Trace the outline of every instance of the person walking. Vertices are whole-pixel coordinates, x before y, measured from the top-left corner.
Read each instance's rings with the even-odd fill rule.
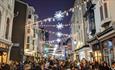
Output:
[[[111,67],[112,65],[111,70],[115,70],[115,61],[113,61]]]
[[[106,63],[108,62],[103,62],[102,70],[111,70],[108,64]]]

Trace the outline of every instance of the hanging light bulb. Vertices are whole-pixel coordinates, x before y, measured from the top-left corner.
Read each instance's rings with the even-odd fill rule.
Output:
[[[74,12],[74,8],[72,8],[72,12]]]
[[[51,18],[48,18],[48,21],[51,22]]]
[[[55,21],[55,18],[53,18],[52,21]]]
[[[62,35],[62,33],[60,32],[58,32],[56,33],[57,37],[61,37]]]
[[[60,41],[61,43],[61,39],[59,37],[56,41],[59,43]]]
[[[68,13],[68,12],[66,12],[66,16],[70,15]]]

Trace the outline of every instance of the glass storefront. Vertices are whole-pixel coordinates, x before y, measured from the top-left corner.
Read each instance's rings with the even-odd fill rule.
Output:
[[[115,55],[114,50],[115,52],[115,47],[113,43],[114,40],[112,39],[114,38],[107,40],[103,42],[102,43],[103,49],[103,53],[104,61],[105,61],[111,65],[111,62],[114,61],[115,57],[114,53]]]
[[[92,49],[93,49],[92,56],[94,61],[98,61],[98,62],[102,61],[102,52],[101,48],[100,43],[95,43],[97,44],[91,45],[93,46]]]
[[[0,43],[0,63],[7,63],[8,55],[7,51],[8,53],[8,45],[4,44],[5,43]]]
[[[102,55],[100,51],[98,50],[96,51],[94,51],[94,60],[100,62],[102,59]]]
[[[5,52],[0,52],[0,63],[7,63],[7,53]]]

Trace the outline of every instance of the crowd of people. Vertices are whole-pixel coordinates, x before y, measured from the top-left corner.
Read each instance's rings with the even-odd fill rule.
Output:
[[[20,62],[21,63],[13,62],[9,63],[11,64],[7,64],[1,63],[0,66],[0,70],[115,70],[115,63],[114,60],[110,66],[107,62],[98,62],[96,61],[90,62],[85,59],[82,59],[80,62],[76,61],[71,61],[70,59],[68,60],[61,60],[49,58],[47,59],[44,58],[39,61],[38,62],[26,60],[24,63]]]

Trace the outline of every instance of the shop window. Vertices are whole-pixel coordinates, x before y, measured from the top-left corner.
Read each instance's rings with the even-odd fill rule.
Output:
[[[100,62],[102,59],[102,55],[100,51],[95,51],[94,54],[95,60]]]
[[[2,61],[2,56],[0,54],[0,64]]]
[[[3,63],[6,63],[7,61],[7,53],[5,52],[3,52],[3,57],[2,55],[3,59]]]
[[[10,19],[8,18],[7,17],[6,28],[5,38],[8,39],[9,31],[10,24],[8,23],[10,23]]]

